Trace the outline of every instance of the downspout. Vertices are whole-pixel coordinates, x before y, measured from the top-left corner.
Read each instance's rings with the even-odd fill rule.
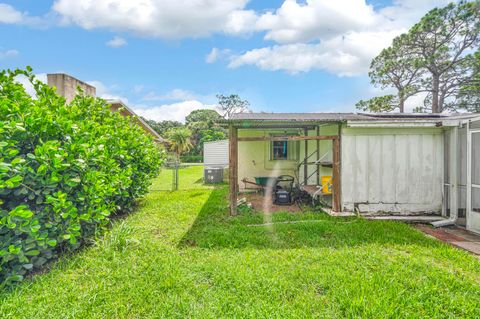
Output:
[[[454,225],[457,223],[458,215],[458,180],[457,176],[458,168],[458,126],[453,128],[452,133],[450,137],[450,147],[448,156],[449,158],[449,174],[450,180],[448,181],[450,186],[449,191],[450,215],[451,216],[447,219],[433,222],[430,224],[436,228]],[[449,209],[446,206],[445,209]]]

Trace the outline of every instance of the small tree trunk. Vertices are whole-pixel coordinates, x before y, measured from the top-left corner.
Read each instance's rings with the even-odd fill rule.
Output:
[[[439,109],[439,113],[441,113],[444,109],[444,103],[445,99],[442,93],[439,98],[438,109]]]
[[[441,112],[439,102],[439,76],[435,75],[433,75],[432,84],[432,113],[439,113]]]
[[[400,93],[399,96],[399,109],[400,113],[404,113],[404,110],[405,98],[404,98],[402,93]]]

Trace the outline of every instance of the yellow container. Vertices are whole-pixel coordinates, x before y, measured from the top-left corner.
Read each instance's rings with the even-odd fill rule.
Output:
[[[331,194],[332,192],[332,176],[321,176],[322,193],[327,194]]]

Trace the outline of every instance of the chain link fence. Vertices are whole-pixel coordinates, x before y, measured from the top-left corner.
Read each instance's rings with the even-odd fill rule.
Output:
[[[178,160],[177,156],[167,156],[158,178],[153,183],[151,187],[151,191],[172,191],[201,188],[204,187],[203,170],[203,163],[184,163]]]

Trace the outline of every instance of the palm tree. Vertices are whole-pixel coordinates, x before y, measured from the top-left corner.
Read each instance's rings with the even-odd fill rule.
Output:
[[[176,127],[178,128],[173,128],[167,131],[166,136],[168,140],[170,149],[175,153],[178,159],[180,155],[189,151],[193,146],[190,140],[192,135],[191,131],[187,128],[183,127]]]
[[[167,131],[166,136],[169,144],[169,148],[174,152],[176,156],[175,167],[173,178],[173,190],[178,190],[179,180],[179,171],[180,155],[184,153],[189,151],[193,146],[190,140],[192,133],[188,128],[184,127],[177,127],[171,129]]]

